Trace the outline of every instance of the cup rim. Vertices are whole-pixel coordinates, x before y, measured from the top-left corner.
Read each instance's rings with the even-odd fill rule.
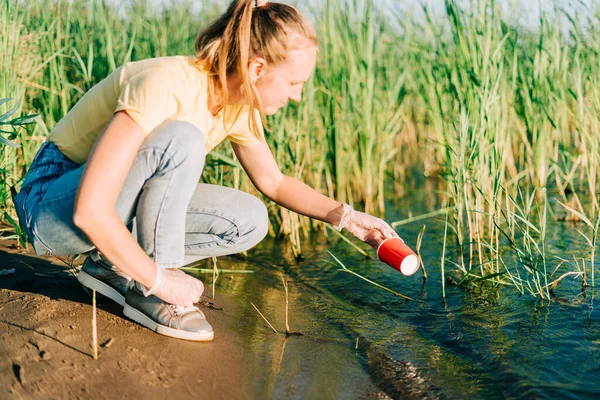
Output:
[[[419,270],[420,266],[420,261],[419,257],[415,254],[411,254],[406,257],[405,258],[400,265],[400,271],[403,275],[408,276],[410,276],[414,274]],[[409,257],[413,258],[413,256],[416,260],[416,266],[414,269],[407,272],[403,271],[402,269],[402,265],[406,259],[410,258]]]

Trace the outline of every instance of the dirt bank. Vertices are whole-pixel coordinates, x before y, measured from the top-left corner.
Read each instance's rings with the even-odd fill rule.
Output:
[[[202,308],[215,330],[215,340],[209,343],[195,343],[165,337],[154,333],[123,317],[121,307],[98,295],[98,312],[99,360],[92,359],[91,298],[75,279],[75,271],[62,260],[48,257],[38,257],[17,248],[11,240],[1,239],[0,247],[0,398],[68,399],[163,398],[183,399],[308,398],[387,398],[374,385],[354,347],[354,340],[339,333],[307,311],[306,303],[315,300],[292,290],[291,306],[293,329],[306,335],[288,338],[272,332],[248,304],[252,299],[281,331],[284,318],[282,305],[284,300],[278,274],[267,269],[239,278],[230,278],[217,292],[215,308]],[[240,262],[224,260],[223,267],[235,267]],[[205,296],[204,302],[213,301]],[[243,289],[233,289],[241,284]]]
[[[235,310],[234,303],[218,304],[224,311],[202,308],[216,330],[215,340],[210,343],[195,343],[172,339],[156,334],[122,317],[121,308],[109,300],[98,296],[98,331],[100,347],[98,360],[92,359],[91,334],[91,299],[74,278],[70,269],[60,261],[35,257],[10,248],[10,242],[2,241],[0,251],[0,270],[14,270],[14,274],[0,275],[0,369],[0,398],[122,398],[134,394],[142,398],[163,398],[174,395],[178,398],[242,398],[249,392],[244,367],[246,361],[237,336],[230,327]],[[222,296],[221,303],[227,299]]]

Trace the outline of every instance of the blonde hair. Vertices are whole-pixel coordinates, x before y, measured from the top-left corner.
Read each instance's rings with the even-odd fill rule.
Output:
[[[313,27],[296,8],[285,4],[269,2],[262,6],[254,8],[255,0],[234,0],[219,18],[197,36],[195,43],[197,65],[209,74],[209,95],[213,100],[216,94],[220,94],[224,107],[230,98],[227,83],[227,77],[238,73],[244,91],[249,97],[251,110],[258,109],[264,125],[264,113],[260,105],[257,91],[249,76],[248,64],[252,56],[266,59],[269,66],[276,66],[286,62],[289,51],[301,48],[292,38],[295,34],[307,39],[312,45],[317,46],[317,37]],[[250,112],[249,129],[260,139],[261,133],[254,112]]]

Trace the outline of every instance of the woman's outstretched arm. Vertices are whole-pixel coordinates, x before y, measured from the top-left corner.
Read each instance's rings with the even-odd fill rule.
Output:
[[[236,155],[255,187],[268,198],[276,203],[297,213],[335,225],[339,224],[344,211],[342,204],[316,191],[297,179],[282,174],[266,142],[262,141],[260,143],[250,146],[243,146],[232,143]]]
[[[250,146],[243,146],[233,143],[234,150],[244,169],[257,189],[267,197],[278,204],[297,213],[335,225],[339,225],[344,213],[344,205],[322,194],[295,178],[282,174],[266,142],[262,141],[257,144]],[[397,236],[390,226],[380,219],[360,212],[352,211],[352,216],[348,223],[347,229],[361,240],[368,243],[375,248],[383,238]]]

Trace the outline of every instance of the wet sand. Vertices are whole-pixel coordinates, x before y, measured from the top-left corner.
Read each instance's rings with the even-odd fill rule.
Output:
[[[228,399],[265,398],[388,398],[372,382],[352,346],[351,339],[326,327],[326,323],[303,313],[301,303],[297,300],[293,328],[303,331],[306,335],[288,337],[272,332],[243,298],[224,291],[217,291],[215,308],[200,307],[215,329],[215,340],[207,343],[188,342],[161,336],[125,318],[117,304],[99,295],[97,305],[99,360],[92,359],[91,299],[75,278],[74,271],[63,262],[52,257],[38,257],[17,248],[11,240],[0,240],[0,270],[15,269],[14,274],[0,276],[0,399],[45,398],[65,399],[82,398],[109,399],[130,397],[183,399],[187,398]],[[279,306],[275,316],[267,304],[262,304],[280,327],[284,312]],[[205,296],[205,304],[213,300]],[[264,287],[267,292],[276,289]]]

